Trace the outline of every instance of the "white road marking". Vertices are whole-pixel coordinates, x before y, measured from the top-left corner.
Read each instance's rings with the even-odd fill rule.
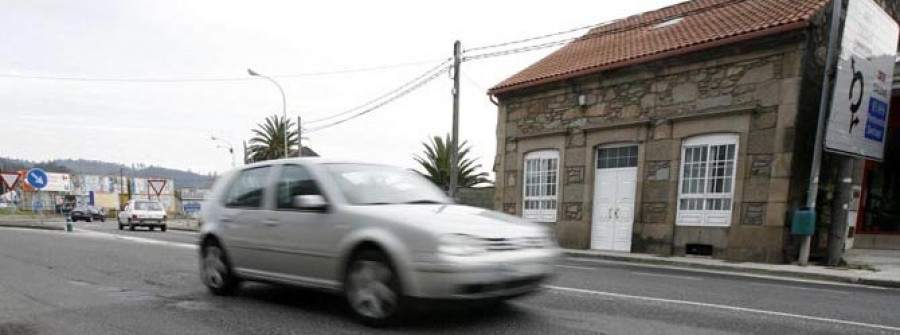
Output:
[[[115,239],[147,244],[168,246],[193,250],[197,249],[197,245],[193,244],[167,241],[152,239],[138,237],[113,234],[94,231],[77,229],[76,232],[89,236],[99,237],[111,239]]]
[[[578,266],[564,265],[557,265],[557,267],[562,268],[572,269],[585,270],[598,270],[597,268],[589,267]]]
[[[798,286],[793,286],[776,284],[764,283],[748,283],[753,286],[770,287],[775,287],[790,290],[802,290],[811,291],[826,292],[840,294],[849,294],[852,292],[820,288],[814,288]]]
[[[780,312],[718,304],[706,303],[692,301],[658,298],[632,295],[609,292],[582,289],[547,285],[547,289],[560,292],[575,293],[582,295],[590,295],[601,296],[631,300],[639,300],[670,304],[684,305],[719,309],[729,311],[751,313],[789,318],[793,318],[812,321],[823,322],[883,330],[896,331],[900,331],[900,327],[896,327],[883,325],[866,323],[846,320],[812,316]]]
[[[622,261],[591,259],[581,259],[568,257],[566,261],[573,262],[622,265],[629,267],[636,267],[658,269],[667,269],[688,272],[712,274],[723,275],[737,277],[743,277],[773,280],[788,282],[805,283],[821,285],[851,287],[860,289],[883,290],[893,290],[892,288],[875,286],[871,286],[844,282],[838,282],[791,277],[759,274],[745,273],[734,271],[717,270],[693,268],[676,266],[652,264],[635,263]]]
[[[695,280],[697,281],[702,280],[704,279],[699,277],[685,276],[678,275],[662,274],[646,272],[642,272],[632,271],[631,273],[636,275],[653,277],[670,278],[689,280]]]

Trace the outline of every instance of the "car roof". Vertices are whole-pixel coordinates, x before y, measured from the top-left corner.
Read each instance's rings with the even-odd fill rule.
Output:
[[[357,160],[335,159],[316,157],[294,157],[290,158],[285,158],[265,161],[248,164],[236,169],[239,170],[261,166],[265,166],[282,164],[297,163],[307,165],[340,164],[358,164],[382,166],[395,167],[401,168],[400,167],[387,164],[376,163]]]

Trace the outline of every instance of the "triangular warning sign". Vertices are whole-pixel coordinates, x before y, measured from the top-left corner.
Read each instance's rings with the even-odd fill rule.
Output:
[[[148,180],[148,183],[153,192],[158,196],[161,194],[165,187],[167,181],[163,179],[150,179],[152,180]]]
[[[20,177],[19,173],[15,172],[3,172],[1,173],[0,174],[0,178],[4,184],[5,184],[8,189],[13,189],[19,181]]]

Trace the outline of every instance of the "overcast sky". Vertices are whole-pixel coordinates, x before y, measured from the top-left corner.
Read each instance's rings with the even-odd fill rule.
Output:
[[[541,35],[608,21],[680,2],[675,0],[587,1],[346,1],[98,0],[94,1],[0,0],[0,123],[0,156],[37,160],[79,158],[124,163],[139,163],[204,172],[229,170],[232,158],[209,138],[216,135],[233,143],[240,162],[240,142],[251,138],[251,129],[268,115],[281,114],[281,99],[276,87],[265,80],[247,77],[246,68],[275,77],[286,90],[289,117],[312,120],[347,110],[396,88],[452,55],[452,42],[458,38],[467,48]],[[311,147],[323,156],[388,163],[415,168],[412,156],[421,152],[421,142],[432,136],[450,132],[452,79],[445,75],[418,90],[378,110],[344,124],[309,134]],[[495,152],[496,110],[484,91],[549,53],[554,49],[468,62],[463,65],[460,136],[471,143],[484,171],[490,171]],[[1,75],[122,79],[177,79],[236,78],[230,81],[142,83],[8,78]],[[332,75],[284,77],[279,76],[396,65],[405,66]]]

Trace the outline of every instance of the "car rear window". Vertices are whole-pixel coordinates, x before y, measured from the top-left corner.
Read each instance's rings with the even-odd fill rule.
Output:
[[[136,202],[135,205],[135,210],[150,211],[162,211],[163,209],[162,205],[160,203],[156,202]]]

